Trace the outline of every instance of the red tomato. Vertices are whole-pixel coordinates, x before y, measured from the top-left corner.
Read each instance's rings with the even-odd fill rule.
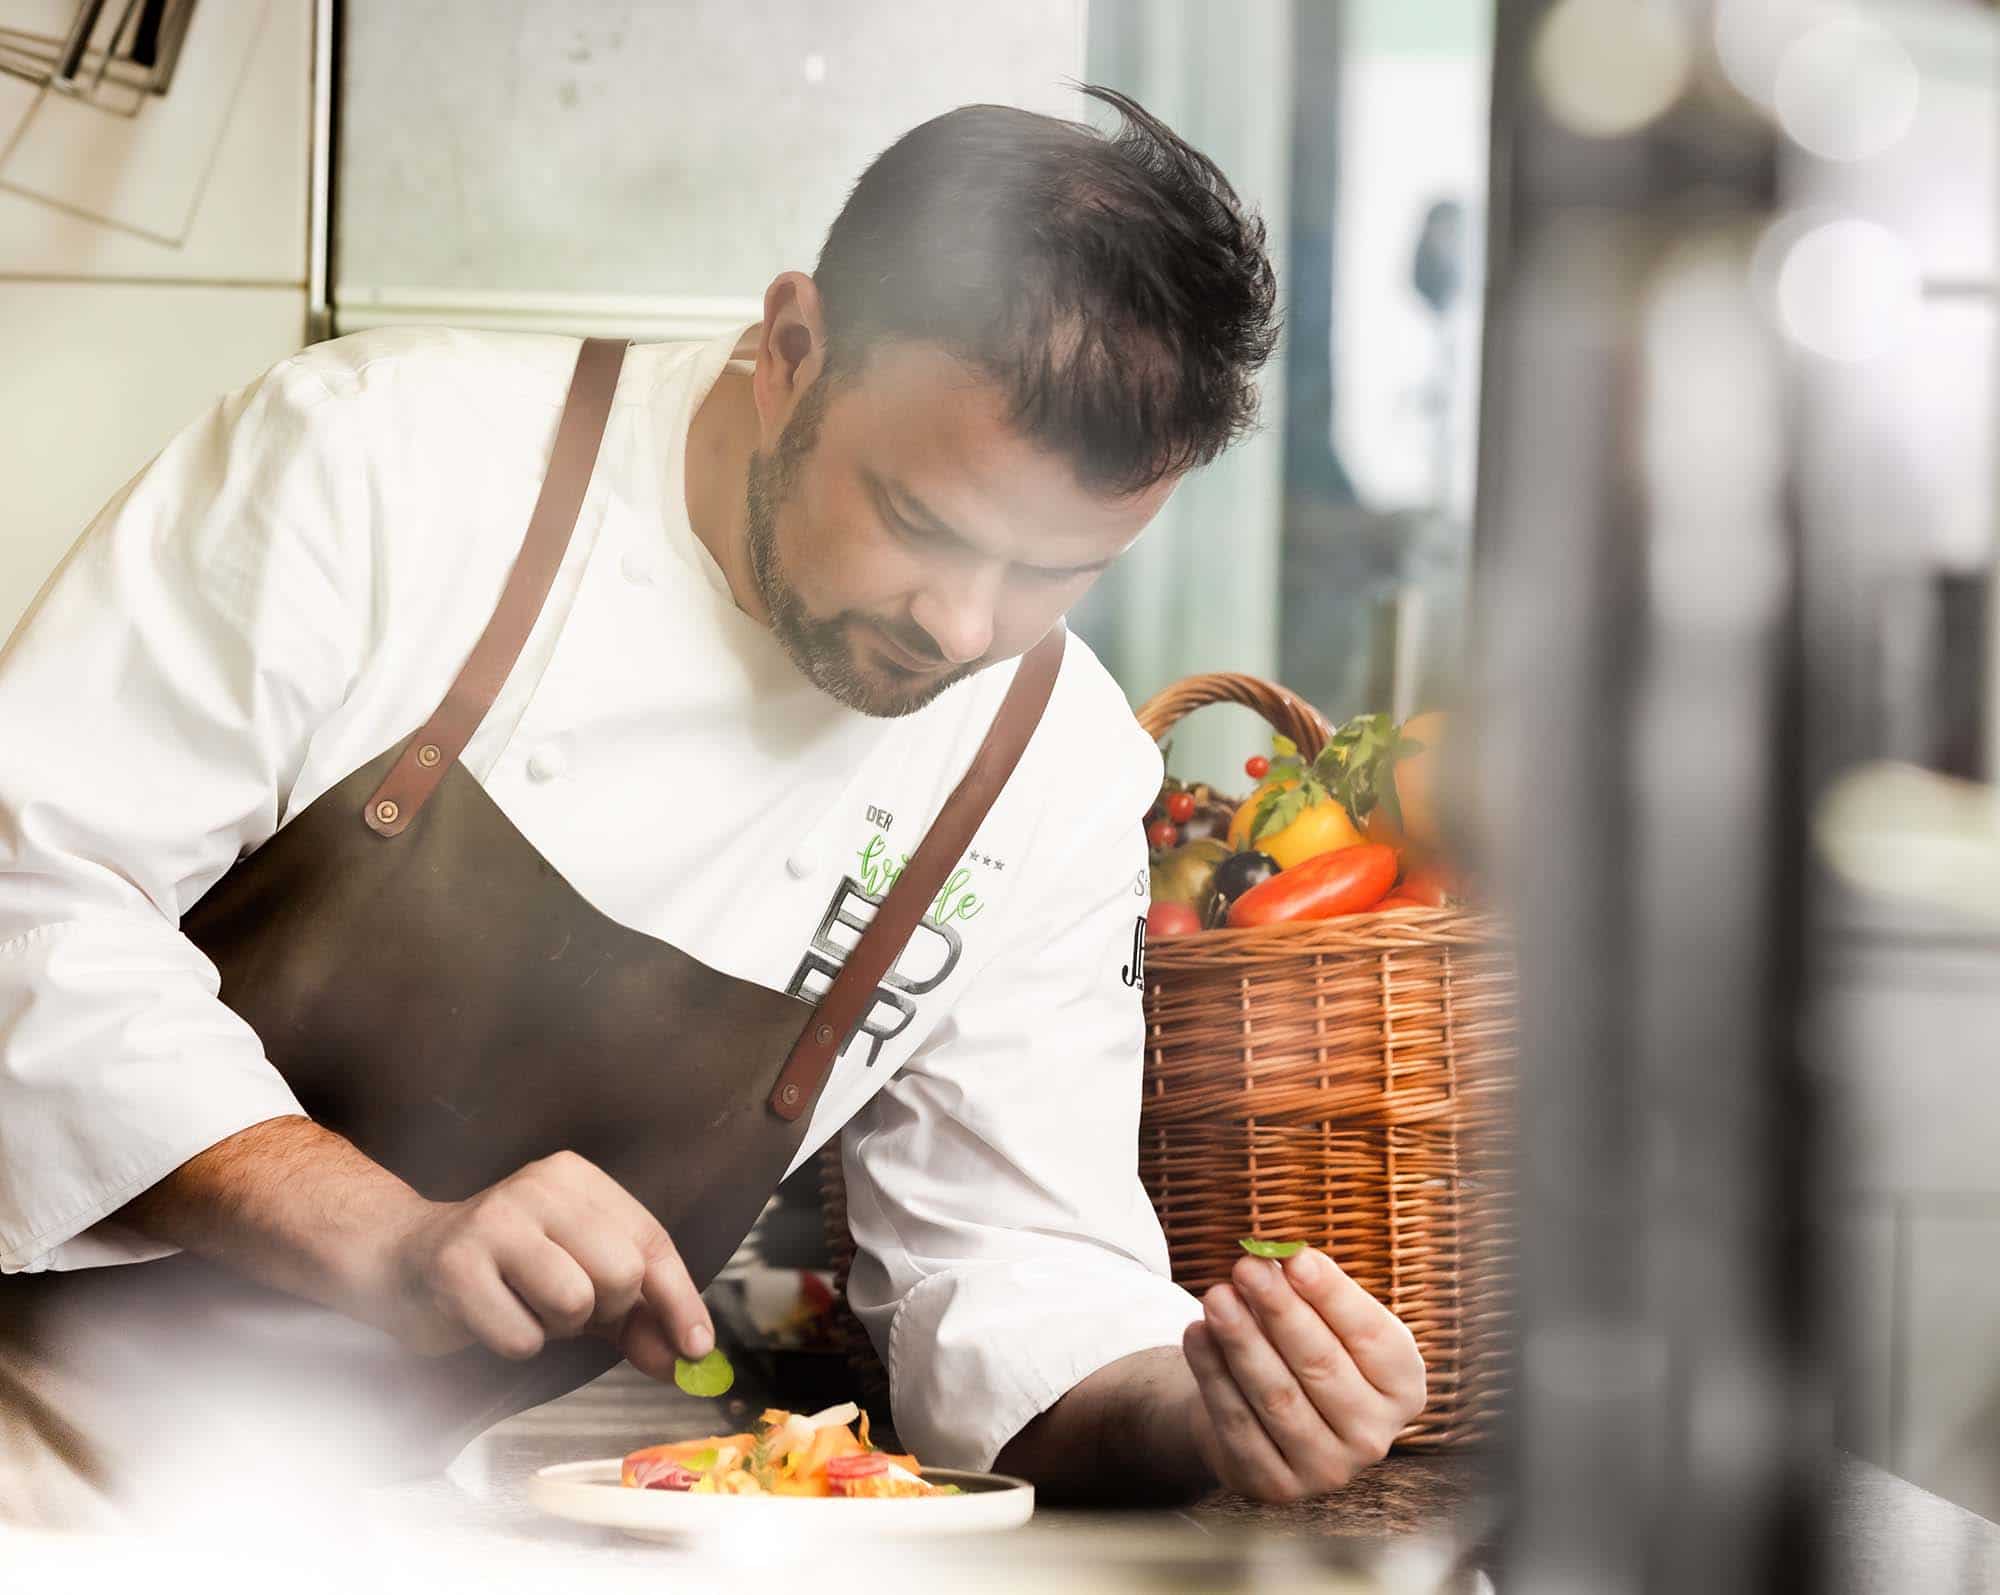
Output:
[[[1409,896],[1399,890],[1381,899],[1364,912],[1373,912],[1402,909],[1426,909],[1436,906]]]
[[[1394,850],[1380,844],[1361,843],[1311,857],[1247,891],[1230,907],[1227,923],[1232,928],[1245,928],[1292,921],[1317,920],[1362,911],[1380,902],[1394,885],[1399,863]]]
[[[889,1465],[886,1457],[878,1452],[864,1452],[833,1457],[825,1463],[825,1472],[829,1481],[851,1481],[887,1473]]]
[[[1162,819],[1148,826],[1146,834],[1149,845],[1156,849],[1163,850],[1170,849],[1177,844],[1179,837],[1178,827],[1169,820]]]
[[[1456,895],[1445,872],[1435,864],[1425,864],[1409,871],[1397,889],[1398,894],[1412,899],[1426,906],[1443,907]]]
[[[1269,759],[1261,755],[1255,755],[1247,759],[1245,765],[1245,772],[1251,779],[1261,781],[1269,770]]]
[[[1147,916],[1147,934],[1149,938],[1163,938],[1195,932],[1202,928],[1200,916],[1197,910],[1190,905],[1174,902],[1159,902],[1152,905]]]
[[[1166,801],[1167,816],[1176,823],[1184,823],[1192,817],[1196,809],[1196,802],[1192,794],[1185,791],[1177,791],[1169,796]]]

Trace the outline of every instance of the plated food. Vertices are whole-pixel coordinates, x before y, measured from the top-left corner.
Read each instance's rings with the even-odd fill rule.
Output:
[[[874,1446],[867,1416],[849,1401],[810,1415],[767,1409],[752,1430],[647,1446],[622,1457],[557,1464],[538,1469],[529,1481],[528,1498],[541,1510],[573,1522],[609,1528],[646,1541],[681,1542],[708,1536],[811,1536],[815,1543],[990,1532],[1020,1526],[1034,1513],[1034,1486],[1007,1475],[922,1467],[914,1456]],[[704,1388],[733,1379],[724,1358],[713,1355],[685,1368],[682,1387]]]
[[[959,1486],[928,1481],[915,1456],[883,1451],[871,1444],[868,1416],[849,1401],[806,1417],[774,1408],[762,1413],[755,1431],[654,1445],[631,1453],[624,1459],[619,1480],[626,1488],[707,1495],[877,1499],[918,1498],[959,1494]]]

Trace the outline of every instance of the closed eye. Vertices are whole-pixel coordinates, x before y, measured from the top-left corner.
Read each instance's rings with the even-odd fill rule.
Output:
[[[1089,576],[1105,569],[1109,561],[1088,566],[1060,568],[1043,567],[1021,564],[1013,567],[1027,579],[1040,584],[1055,585]]]
[[[883,522],[898,540],[915,547],[945,548],[966,556],[984,559],[987,555],[959,535],[927,515],[911,516],[898,509],[885,484],[871,473],[868,479],[871,493]],[[1106,569],[1112,561],[1106,559],[1079,566],[1046,567],[1016,562],[1010,567],[1032,583],[1052,585],[1088,577]]]

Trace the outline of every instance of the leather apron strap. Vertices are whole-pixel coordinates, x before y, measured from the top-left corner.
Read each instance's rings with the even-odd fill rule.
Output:
[[[493,615],[435,715],[415,734],[365,807],[364,818],[370,829],[392,838],[407,828],[477,730],[506,681],[540,613],[568,546],[596,461],[628,340],[592,338],[583,341],[559,424],[550,462],[523,544]]]
[[[627,340],[591,338],[582,342],[549,464],[522,546],[495,611],[435,715],[415,733],[365,806],[364,822],[381,837],[394,838],[408,829],[491,709],[535,624],[564,556],[592,475],[627,346]],[[982,745],[796,1040],[768,1100],[773,1114],[793,1122],[813,1106],[837,1058],[868,1011],[879,983],[898,957],[1008,779],[1038,724],[1060,669],[1066,633],[1060,621],[1022,660]]]
[[[819,1003],[812,1023],[801,1033],[767,1102],[780,1119],[795,1120],[814,1103],[836,1060],[872,1004],[877,986],[907,943],[1015,767],[1043,712],[1060,668],[1067,633],[1060,622],[1024,656],[983,743],[964,774]]]

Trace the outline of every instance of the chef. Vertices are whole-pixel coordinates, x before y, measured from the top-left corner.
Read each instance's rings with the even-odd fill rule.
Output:
[[[1133,942],[1148,905],[1142,815],[1162,779],[1159,754],[1063,615],[1140,534],[1176,484],[1249,426],[1276,305],[1262,228],[1208,160],[1123,96],[1091,90],[1123,115],[1117,135],[1010,109],[968,106],[912,130],[869,167],[830,230],[815,270],[771,282],[761,323],[702,342],[643,345],[437,330],[373,332],[311,347],[214,405],[115,497],[52,575],[0,661],[0,1433],[15,1506],[139,1497],[195,1454],[302,1435],[349,1461],[435,1467],[482,1427],[628,1359],[656,1377],[715,1343],[700,1295],[783,1174],[839,1135],[858,1252],[849,1293],[889,1367],[900,1439],[929,1463],[1024,1473],[1054,1492],[1179,1496],[1215,1483],[1277,1501],[1339,1488],[1421,1408],[1425,1373],[1409,1332],[1322,1253],[1251,1260],[1199,1302],[1176,1286],[1134,1163],[1144,1020]]]

